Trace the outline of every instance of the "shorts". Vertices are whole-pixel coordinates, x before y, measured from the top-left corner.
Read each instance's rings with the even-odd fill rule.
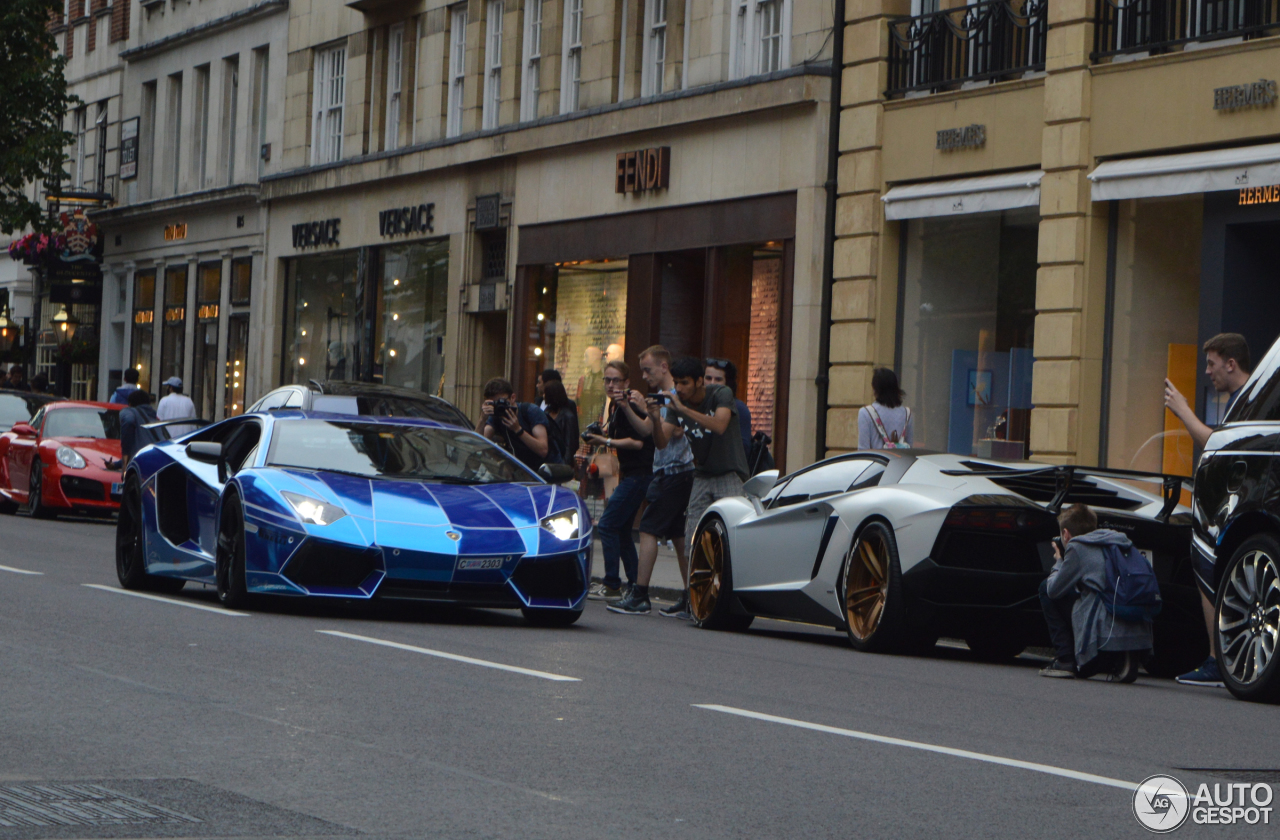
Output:
[[[743,495],[743,481],[735,472],[717,476],[695,476],[686,513],[685,531],[691,541],[696,533],[697,525],[710,505],[723,498]]]
[[[655,474],[646,494],[648,504],[641,517],[639,531],[663,539],[674,539],[683,538],[685,534],[685,514],[693,483],[693,470],[669,474]]]

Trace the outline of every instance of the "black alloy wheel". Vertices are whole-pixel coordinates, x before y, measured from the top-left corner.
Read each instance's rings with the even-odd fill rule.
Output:
[[[582,616],[583,610],[551,609],[522,607],[521,611],[524,617],[529,624],[536,627],[555,628],[567,627],[575,623]]]
[[[28,511],[33,518],[44,519],[51,519],[56,516],[56,512],[48,507],[43,501],[43,465],[39,458],[34,458],[31,465],[29,484]]]
[[[246,607],[249,601],[246,579],[244,525],[242,505],[236,493],[229,493],[223,503],[217,546],[215,570],[217,596],[221,605],[231,610]]]
[[[1276,648],[1280,642],[1280,540],[1269,534],[1258,534],[1244,541],[1234,553],[1219,584],[1215,612],[1215,650],[1224,684],[1239,699],[1256,702],[1280,703],[1280,666]]]
[[[706,629],[740,632],[749,628],[755,616],[734,611],[736,600],[733,595],[732,568],[726,526],[718,516],[710,516],[698,528],[689,559],[689,573],[688,588],[690,613],[696,626]]]
[[[116,542],[116,565],[118,580],[124,589],[171,593],[176,593],[186,585],[184,580],[157,576],[147,573],[145,562],[145,546],[143,533],[142,493],[140,483],[136,474],[131,473],[126,479],[117,525]]]

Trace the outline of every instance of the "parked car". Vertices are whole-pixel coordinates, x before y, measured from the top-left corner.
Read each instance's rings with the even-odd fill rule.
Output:
[[[976,458],[911,450],[886,450],[833,457],[780,479],[775,471],[756,475],[745,484],[747,495],[719,500],[704,515],[694,538],[689,585],[694,621],[707,628],[745,629],[755,616],[778,617],[845,629],[854,648],[866,651],[917,651],[932,648],[940,636],[963,638],[975,653],[989,659],[1011,658],[1028,647],[1050,644],[1037,592],[1053,565],[1052,540],[1058,533],[1055,515],[1064,505],[1082,501],[1097,510],[1100,526],[1124,531],[1153,563],[1166,605],[1156,623],[1155,655],[1146,665],[1152,674],[1172,676],[1204,659],[1207,644],[1189,557],[1190,514],[1179,502],[1187,479],[1115,470],[997,463]]]
[[[1214,649],[1226,687],[1241,700],[1280,702],[1280,667],[1276,656],[1280,641],[1280,497],[1280,462],[1277,458],[1277,444],[1280,440],[1280,341],[1270,348],[1226,416],[1224,424],[1211,434],[1200,460],[1195,479],[1193,548],[1198,558],[1197,569],[1207,587],[1216,593]]]
[[[283,410],[234,417],[176,441],[164,441],[142,449],[127,468],[117,539],[117,573],[124,588],[179,591],[187,580],[215,585],[220,602],[229,607],[242,606],[251,595],[416,601],[520,609],[531,623],[552,626],[570,625],[581,615],[589,578],[592,521],[577,495],[554,485],[573,476],[562,464],[543,467],[541,477],[475,432],[419,418],[362,417]]]
[[[307,383],[282,386],[270,392],[249,407],[246,413],[285,409],[371,416],[415,417],[432,420],[474,430],[474,425],[462,411],[445,399],[413,389],[364,382],[311,380]]]
[[[44,518],[55,516],[59,512],[111,513],[118,510],[121,481],[120,406],[106,403],[62,400],[45,402],[28,421],[16,423],[0,437],[0,512],[13,513],[21,503],[26,505],[33,516]]]

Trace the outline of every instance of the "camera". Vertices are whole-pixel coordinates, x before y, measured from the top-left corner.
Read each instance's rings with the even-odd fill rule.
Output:
[[[1061,538],[1062,537],[1052,537],[1052,544],[1057,547],[1059,556],[1061,557],[1065,557],[1065,546]]]
[[[505,398],[492,400],[492,407],[495,415],[503,414],[513,409],[514,405],[512,402]]]
[[[591,422],[581,434],[581,438],[585,441],[588,441],[592,435],[604,436],[604,430],[599,422]]]
[[[671,395],[666,392],[660,391],[646,394],[646,399],[661,403],[666,403],[670,401]]]

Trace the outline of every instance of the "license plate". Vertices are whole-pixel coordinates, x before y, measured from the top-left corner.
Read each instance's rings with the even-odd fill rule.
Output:
[[[505,558],[501,557],[487,557],[485,558],[463,558],[458,560],[456,569],[461,570],[493,570],[501,568]]]
[[[111,485],[111,491],[112,495],[118,495],[122,493],[123,486],[123,482],[116,482]]]

